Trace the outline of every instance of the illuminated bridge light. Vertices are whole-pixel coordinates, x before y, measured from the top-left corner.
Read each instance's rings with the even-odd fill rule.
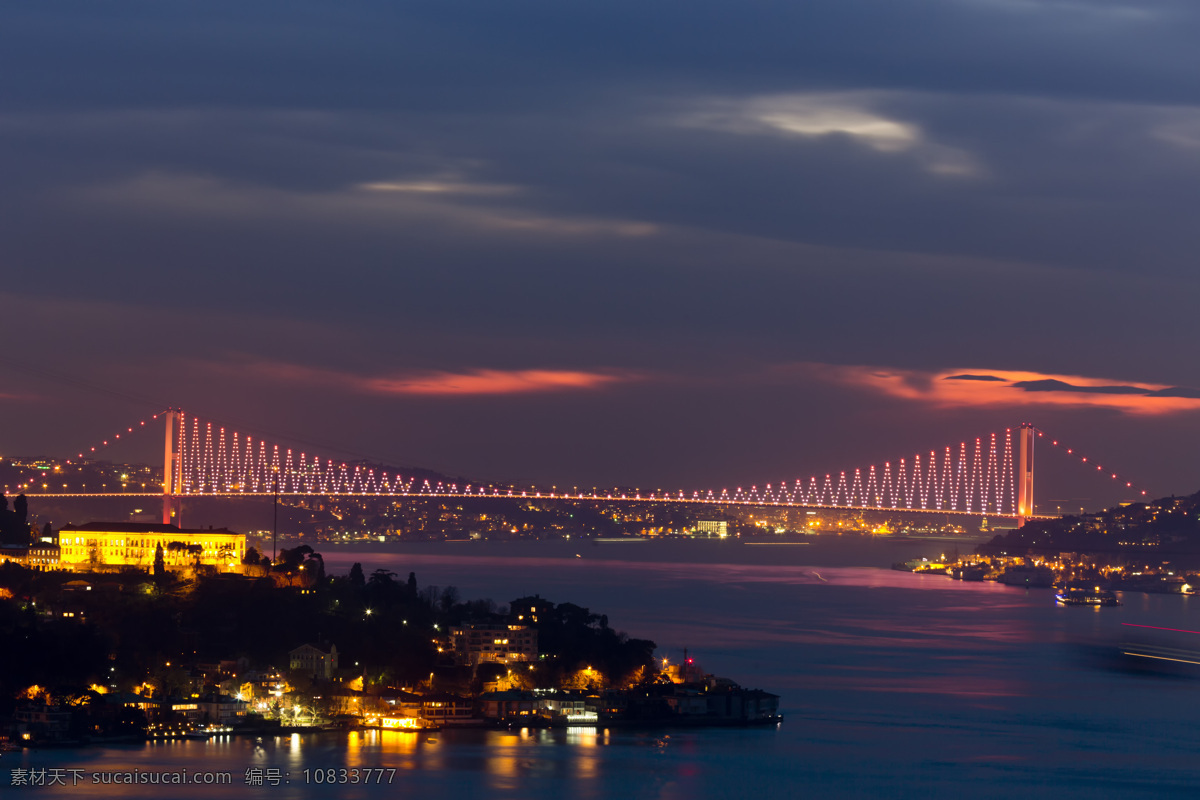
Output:
[[[660,490],[625,492],[619,490],[558,492],[554,485],[549,492],[528,488],[449,484],[394,475],[362,464],[353,466],[301,452],[189,415],[177,427],[177,494],[218,495],[274,493],[341,496],[516,497],[556,500],[604,500],[877,509],[899,509],[1016,516],[1016,467],[1013,455],[1012,428],[959,443],[956,449],[949,445],[878,465],[861,466],[824,475],[743,487],[672,492]],[[1112,471],[1109,476],[1143,495],[1148,494]],[[120,432],[87,451],[94,453],[120,438]],[[1087,463],[1072,447],[1065,451]],[[161,415],[138,422],[137,429]],[[1106,472],[1100,464],[1095,471]]]

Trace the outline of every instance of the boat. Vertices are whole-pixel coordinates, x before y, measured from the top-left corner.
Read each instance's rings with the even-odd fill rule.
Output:
[[[1056,602],[1066,605],[1118,606],[1119,602],[1116,596],[1113,592],[1093,584],[1068,584],[1056,589]]]
[[[988,571],[987,565],[979,564],[968,564],[960,566],[954,567],[952,571],[952,577],[956,580],[960,580],[970,582],[980,582],[984,580]]]
[[[946,574],[947,564],[945,561],[932,561],[926,558],[916,558],[906,562],[896,563],[892,564],[892,569],[901,571],[921,573],[929,573]]]

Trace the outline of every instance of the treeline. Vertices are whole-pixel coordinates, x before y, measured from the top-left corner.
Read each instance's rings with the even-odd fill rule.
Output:
[[[36,683],[58,695],[80,693],[93,683],[127,692],[148,681],[164,692],[184,687],[193,664],[243,658],[254,668],[288,669],[288,652],[305,643],[337,645],[342,669],[354,668],[368,687],[424,686],[438,690],[478,689],[459,668],[448,668],[448,652],[439,653],[437,643],[453,625],[515,621],[509,609],[489,599],[462,601],[456,587],[419,586],[412,571],[405,578],[383,568],[366,575],[358,563],[344,576],[325,576],[321,556],[306,547],[282,552],[273,570],[312,575],[295,586],[283,586],[270,574],[256,579],[235,575],[199,576],[187,581],[170,574],[121,573],[96,576],[30,570],[11,562],[0,565],[0,639],[8,643],[9,658],[0,659],[0,704],[10,705],[15,694]],[[542,602],[546,610],[534,625],[538,631],[540,657],[525,677],[544,687],[560,686],[572,673],[589,666],[612,683],[629,681],[652,670],[654,642],[631,638],[610,628],[607,618],[570,603]],[[93,581],[93,591],[72,591],[67,582],[83,577]],[[76,615],[65,619],[60,612],[69,607]]]

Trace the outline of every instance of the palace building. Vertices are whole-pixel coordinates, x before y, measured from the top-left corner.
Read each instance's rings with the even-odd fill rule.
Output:
[[[173,525],[153,523],[130,523],[93,522],[80,525],[66,525],[58,533],[58,566],[75,569],[111,566],[134,566],[149,570],[153,568],[158,546],[162,546],[164,563],[167,568],[183,568],[200,564],[224,569],[241,566],[246,550],[246,536],[224,529],[182,529]]]

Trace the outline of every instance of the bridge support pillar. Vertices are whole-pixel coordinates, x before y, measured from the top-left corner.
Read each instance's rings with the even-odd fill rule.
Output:
[[[1034,472],[1034,442],[1036,430],[1032,424],[1023,422],[1020,428],[1019,445],[1019,459],[1017,473],[1018,490],[1017,503],[1017,526],[1022,527],[1028,518],[1034,514],[1033,486]]]
[[[183,421],[182,409],[172,408],[165,411],[165,440],[163,494],[163,508],[162,523],[176,525],[182,527],[180,518],[181,506],[179,495],[181,477],[179,473],[180,462],[179,444]]]

